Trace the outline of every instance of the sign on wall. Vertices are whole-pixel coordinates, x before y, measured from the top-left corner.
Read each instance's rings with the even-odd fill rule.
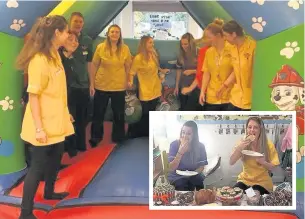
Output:
[[[161,14],[163,15],[157,14],[152,14],[149,16],[150,20],[151,21],[149,21],[153,28],[160,29],[167,29],[171,28],[171,23],[170,21],[172,17],[172,15],[166,14]]]

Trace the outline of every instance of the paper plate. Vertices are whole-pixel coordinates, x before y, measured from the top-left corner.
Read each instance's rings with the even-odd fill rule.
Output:
[[[198,172],[194,171],[187,171],[189,170],[186,171],[176,170],[176,172],[178,175],[185,176],[194,176],[198,174]]]
[[[261,157],[265,155],[262,154],[254,151],[248,150],[244,150],[241,152],[245,155],[255,157]]]

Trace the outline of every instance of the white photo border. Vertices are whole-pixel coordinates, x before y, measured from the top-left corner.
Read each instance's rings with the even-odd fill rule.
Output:
[[[243,210],[276,211],[280,210],[281,211],[296,210],[296,138],[294,137],[296,134],[296,111],[150,111],[149,116],[149,154],[149,209],[152,210]],[[269,115],[288,116],[292,116],[292,179],[292,206],[154,206],[153,203],[153,134],[153,127],[152,127],[154,116],[159,116],[163,114],[167,114],[186,115],[247,115],[251,116],[252,115],[258,116]]]

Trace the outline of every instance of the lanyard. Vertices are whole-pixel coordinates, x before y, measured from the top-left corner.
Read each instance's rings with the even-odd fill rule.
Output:
[[[217,52],[217,54],[215,58],[215,61],[217,69],[217,77],[220,81],[220,67],[221,67],[224,54],[224,52],[225,48],[224,47],[220,54]]]

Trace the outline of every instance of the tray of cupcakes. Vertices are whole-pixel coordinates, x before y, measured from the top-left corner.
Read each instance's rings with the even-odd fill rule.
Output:
[[[228,186],[227,186],[217,189],[216,196],[216,200],[222,203],[223,206],[226,206],[239,205],[242,199],[243,195],[243,190],[242,190],[239,188],[232,188]]]
[[[275,191],[274,191],[267,195],[264,195],[263,201],[265,206],[292,206],[292,188],[290,183],[286,182],[285,182],[276,187]]]
[[[176,200],[172,202],[171,203],[172,206],[192,206],[194,201],[194,192],[192,191],[176,191]]]

